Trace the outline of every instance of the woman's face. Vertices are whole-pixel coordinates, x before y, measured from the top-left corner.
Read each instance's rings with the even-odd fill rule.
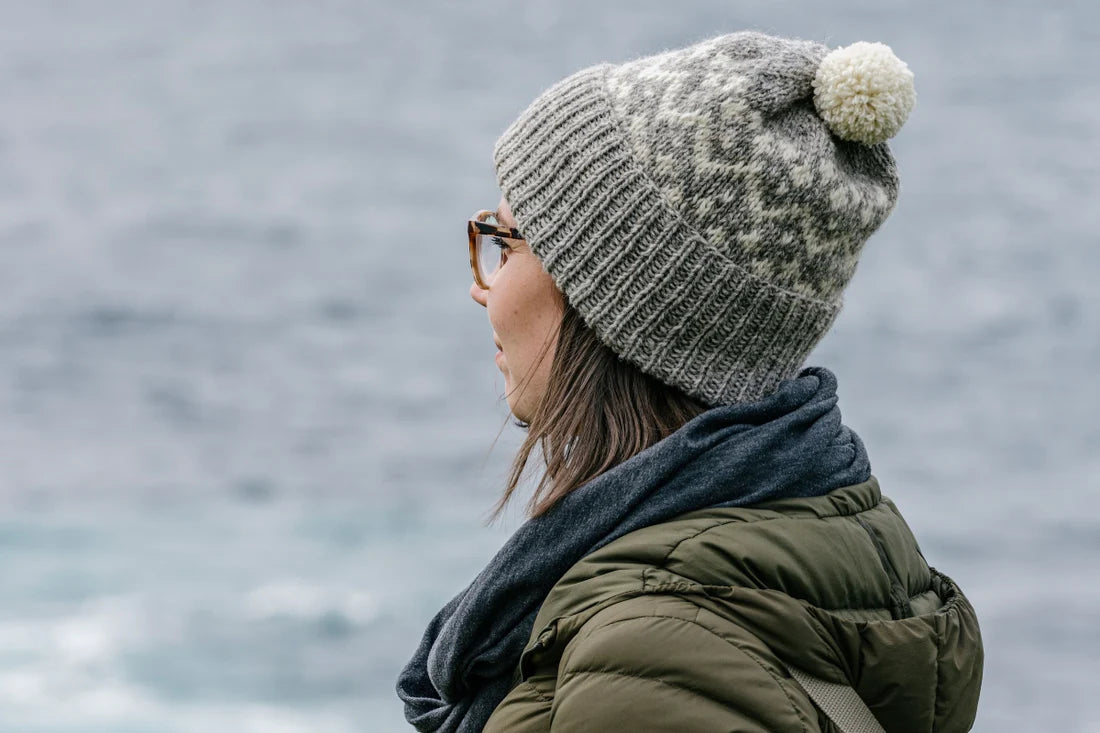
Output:
[[[546,389],[563,310],[562,297],[551,277],[525,243],[514,240],[506,240],[505,260],[496,273],[488,290],[482,290],[474,282],[469,290],[473,300],[486,308],[497,348],[496,363],[505,376],[505,395],[512,413],[519,420],[529,423]],[[503,196],[497,214],[501,226],[518,227]]]

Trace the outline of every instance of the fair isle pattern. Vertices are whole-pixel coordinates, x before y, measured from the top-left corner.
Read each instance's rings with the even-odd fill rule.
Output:
[[[560,289],[606,345],[638,368],[712,405],[759,399],[796,373],[835,318],[864,242],[888,215],[896,200],[898,183],[894,161],[885,143],[869,146],[837,139],[814,110],[812,82],[819,63],[829,50],[822,45],[746,32],[717,37],[690,47],[617,65],[603,64],[573,74],[541,94],[500,137],[494,151],[498,182],[522,233]]]
[[[845,287],[855,268],[863,243],[888,215],[896,198],[897,182],[887,148],[837,141],[815,112],[812,99],[814,74],[829,49],[819,44],[776,39],[758,34],[738,34],[710,40],[689,48],[685,54],[667,53],[614,67],[608,75],[608,89],[615,115],[630,122],[626,133],[633,156],[647,169],[669,204],[722,255],[762,279],[812,298],[829,299]],[[867,176],[852,175],[852,171],[869,171]]]

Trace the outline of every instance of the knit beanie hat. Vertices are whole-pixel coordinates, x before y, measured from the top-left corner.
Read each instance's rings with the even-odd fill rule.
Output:
[[[525,239],[561,291],[601,341],[625,361],[711,406],[761,399],[796,372],[835,319],[864,243],[895,206],[899,183],[894,159],[885,141],[899,131],[915,101],[912,74],[885,44],[860,43],[832,51],[817,43],[741,31],[619,65],[601,64],[578,71],[547,89],[505,130],[493,149],[498,184]]]

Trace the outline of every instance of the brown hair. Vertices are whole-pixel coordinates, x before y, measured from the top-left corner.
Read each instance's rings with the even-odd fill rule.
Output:
[[[528,432],[514,459],[505,491],[490,514],[490,519],[497,518],[513,496],[534,449],[539,448],[546,468],[526,508],[529,516],[536,517],[546,513],[565,496],[602,473],[633,456],[676,431],[684,423],[708,409],[706,405],[644,373],[622,359],[604,345],[565,299],[558,339],[546,390],[529,422],[517,421],[517,425]],[[540,360],[545,357],[552,339],[545,345]]]

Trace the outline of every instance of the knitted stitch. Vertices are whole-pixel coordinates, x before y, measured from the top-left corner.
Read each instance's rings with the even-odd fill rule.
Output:
[[[493,148],[498,184],[529,246],[584,321],[609,348],[636,367],[712,406],[760,399],[795,374],[834,321],[863,245],[895,206],[899,184],[894,159],[885,142],[866,144],[841,135],[873,141],[900,126],[912,105],[911,73],[891,54],[866,64],[856,50],[818,79],[818,97],[829,102],[831,118],[848,120],[846,129],[831,129],[815,106],[815,77],[829,49],[816,43],[741,31],[619,65],[601,64],[581,70],[545,90],[504,132]],[[889,89],[894,96],[873,97],[876,88]]]

